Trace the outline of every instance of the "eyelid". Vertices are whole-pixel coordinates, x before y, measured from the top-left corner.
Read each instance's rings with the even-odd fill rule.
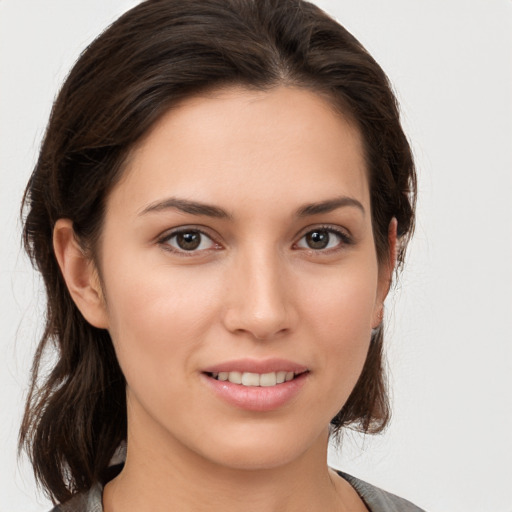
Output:
[[[307,251],[318,254],[328,254],[340,250],[349,245],[353,245],[354,241],[351,235],[347,230],[335,225],[326,224],[307,226],[301,233],[294,245],[295,245],[307,235],[312,232],[317,231],[326,231],[334,234],[340,238],[340,244],[335,247],[327,249],[299,248],[301,250]]]
[[[213,250],[217,250],[222,248],[222,244],[218,242],[216,237],[209,233],[204,227],[195,225],[187,225],[168,229],[156,238],[156,242],[166,250],[172,253],[187,257],[197,256]],[[298,248],[300,250],[318,254],[327,254],[341,250],[345,247],[354,243],[352,236],[348,230],[335,225],[324,224],[318,225],[310,225],[303,229],[294,244],[294,246],[308,234],[316,230],[322,230],[336,235],[340,239],[340,243],[335,247],[326,249]],[[185,232],[197,232],[206,237],[214,244],[214,248],[186,251],[172,246],[167,242],[173,237]]]
[[[193,226],[181,226],[167,230],[157,237],[156,242],[165,250],[172,253],[187,257],[196,256],[196,257],[212,250],[217,250],[222,248],[221,244],[210,234],[202,227],[191,225]],[[182,233],[186,233],[189,232],[196,232],[209,239],[214,244],[213,248],[188,251],[171,246],[168,242],[170,239]]]

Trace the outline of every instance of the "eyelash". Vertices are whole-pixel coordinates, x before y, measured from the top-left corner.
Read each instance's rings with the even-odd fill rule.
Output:
[[[299,241],[308,235],[316,231],[329,233],[331,235],[333,234],[337,236],[340,242],[334,247],[327,249],[302,248],[310,253],[323,255],[327,255],[332,253],[337,252],[348,246],[353,244],[353,240],[346,232],[329,225],[319,225],[305,232],[299,239]]]
[[[191,257],[196,256],[202,252],[206,251],[210,251],[212,249],[204,249],[201,251],[197,251],[193,250],[189,251],[182,249],[180,249],[170,246],[169,241],[174,238],[181,234],[188,233],[198,233],[212,241],[216,248],[220,246],[213,238],[204,231],[198,228],[194,227],[188,227],[186,228],[179,228],[166,233],[162,237],[158,239],[158,243],[166,250],[172,253],[177,254],[181,256],[187,257]]]
[[[184,249],[180,249],[170,246],[169,241],[181,234],[188,233],[198,233],[203,236],[208,238],[215,245],[214,250],[221,247],[211,236],[201,229],[194,227],[188,227],[186,228],[181,228],[168,232],[158,239],[158,244],[168,251],[186,257],[192,257],[204,252],[213,249],[192,250],[188,251]],[[306,231],[299,239],[299,241],[308,235],[316,231],[325,232],[336,235],[340,240],[336,247],[325,249],[302,248],[302,250],[317,254],[328,254],[342,250],[344,246],[352,245],[354,240],[345,232],[328,225],[320,225]],[[298,243],[297,241],[294,245]]]

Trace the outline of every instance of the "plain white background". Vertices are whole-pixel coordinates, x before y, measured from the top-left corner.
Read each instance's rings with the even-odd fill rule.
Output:
[[[317,0],[318,4],[336,17],[368,48],[390,76],[402,106],[404,124],[414,148],[419,174],[418,226],[405,271],[388,304],[388,352],[394,409],[393,422],[386,434],[373,439],[347,435],[341,453],[331,452],[330,463],[411,500],[431,512],[512,512],[510,489],[512,482],[512,220],[512,0]],[[50,504],[37,492],[26,461],[16,461],[16,439],[31,358],[41,328],[44,300],[40,285],[20,248],[19,202],[36,157],[54,95],[79,52],[110,22],[137,2],[130,0],[0,0],[0,350],[0,512],[49,510]]]

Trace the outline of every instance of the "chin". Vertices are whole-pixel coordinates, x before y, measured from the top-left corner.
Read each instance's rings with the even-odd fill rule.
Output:
[[[203,456],[214,464],[228,468],[244,471],[269,470],[284,466],[305,457],[313,447],[317,447],[319,443],[325,446],[326,452],[329,432],[327,427],[318,433],[298,432],[291,432],[287,429],[282,429],[278,432],[263,428],[249,428],[246,432],[242,432],[237,436],[233,435],[227,436],[223,439],[214,440],[207,446],[205,450],[201,450]]]

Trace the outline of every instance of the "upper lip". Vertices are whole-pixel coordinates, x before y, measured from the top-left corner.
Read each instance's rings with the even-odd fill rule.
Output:
[[[209,373],[232,372],[237,371],[242,373],[246,372],[262,374],[267,373],[282,371],[298,373],[302,373],[309,370],[307,367],[298,363],[289,360],[274,358],[261,360],[245,358],[245,359],[232,360],[213,365],[204,369],[203,373]]]

